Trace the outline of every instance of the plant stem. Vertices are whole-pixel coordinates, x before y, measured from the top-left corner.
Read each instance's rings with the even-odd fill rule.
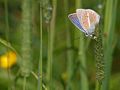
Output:
[[[96,80],[97,78],[96,85],[96,90],[100,90],[103,80],[104,76],[104,60],[103,47],[103,43],[102,38],[103,34],[101,28],[98,29],[98,27],[95,32],[95,34],[97,38],[95,40],[95,53],[96,67]]]
[[[68,78],[67,83],[66,90],[72,90],[72,82],[73,68],[73,56],[74,54],[72,49],[68,49],[67,54],[67,68]],[[65,21],[66,25],[65,23],[65,28],[67,31],[67,48],[68,48],[72,47],[71,34],[70,36],[71,33],[70,32],[68,18],[67,19],[68,15],[69,8],[68,3],[69,1],[68,0],[64,0],[64,9],[65,17]]]
[[[80,32],[79,37],[80,35],[79,47],[78,56],[80,64],[80,68],[79,66],[80,70],[81,82],[81,86],[80,84],[81,88],[81,90],[89,90],[89,88],[87,76],[86,69],[87,69],[86,62],[86,55],[85,54],[86,48],[84,48],[85,41],[84,38],[83,33]],[[76,8],[81,8],[82,6],[82,1],[80,0],[76,0]]]
[[[101,90],[101,86],[99,82],[97,80],[96,83],[96,89],[94,90]]]
[[[4,2],[4,6],[5,6],[5,23],[6,23],[5,37],[6,37],[6,41],[9,42],[9,15],[8,15],[8,0],[4,0],[5,2]],[[10,69],[7,70],[8,71],[8,76],[10,81],[11,81],[11,77],[10,77]],[[9,46],[9,43],[6,43],[6,46]],[[9,50],[9,47],[6,48],[7,49],[7,52]],[[9,86],[8,89],[12,89]],[[9,56],[6,57],[9,59]],[[3,43],[5,43],[3,42]],[[9,60],[8,60],[9,61]],[[9,63],[9,62],[8,63]]]
[[[9,24],[8,11],[8,0],[5,0],[5,4],[4,2],[5,6],[5,16],[6,28],[6,33],[5,31],[6,37],[6,39],[9,43],[8,38],[9,40]]]
[[[55,28],[55,24],[56,14],[57,0],[52,0],[53,9],[52,14],[52,18],[50,22],[50,29],[48,31],[48,56],[47,69],[47,79],[48,83],[47,88],[48,90],[52,90],[52,86],[51,88],[52,84],[52,68],[53,54],[54,40]],[[49,28],[49,27],[48,26],[48,28]]]
[[[40,0],[40,55],[38,67],[38,90],[42,90],[42,76],[40,78],[40,75],[42,75],[42,4],[42,0]]]
[[[22,20],[21,27],[20,27],[22,39],[21,42],[22,46],[21,44],[21,55],[23,60],[22,60],[20,68],[21,70],[21,74],[24,78],[24,79],[28,77],[30,74],[32,69],[31,56],[31,30],[32,18],[31,14],[32,10],[31,12],[31,7],[32,3],[31,0],[23,0],[22,7]],[[24,84],[23,87],[25,87]]]
[[[116,41],[115,36],[114,30],[115,28],[116,16],[117,2],[119,0],[107,0],[106,5],[105,15],[104,26],[104,32],[106,35],[104,42],[104,52],[105,58],[104,56],[105,64],[105,78],[103,82],[103,85],[102,90],[109,90],[109,82],[111,74],[112,59],[112,54],[114,49],[113,44],[115,39]]]
[[[78,53],[79,57],[80,67],[79,66],[80,70],[81,82],[81,90],[89,90],[88,82],[87,75],[86,70],[87,72],[86,59],[85,55],[86,57],[85,53],[84,42],[85,44],[84,39],[83,33],[80,33],[80,38],[79,49]]]
[[[24,79],[23,82],[23,90],[26,90],[26,77],[22,78]]]

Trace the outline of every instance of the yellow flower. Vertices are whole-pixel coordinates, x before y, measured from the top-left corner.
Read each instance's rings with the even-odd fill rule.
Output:
[[[16,60],[17,58],[16,53],[12,51],[9,51],[4,54],[0,56],[0,67],[6,69],[11,68],[15,63],[16,65]]]

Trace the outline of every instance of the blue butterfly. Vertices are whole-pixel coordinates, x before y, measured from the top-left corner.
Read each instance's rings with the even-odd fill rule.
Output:
[[[94,33],[95,29],[95,26],[99,23],[100,17],[96,12],[90,9],[78,9],[77,8],[76,13],[69,14],[68,17],[73,24],[80,30],[85,33],[86,36],[88,36],[92,37]]]

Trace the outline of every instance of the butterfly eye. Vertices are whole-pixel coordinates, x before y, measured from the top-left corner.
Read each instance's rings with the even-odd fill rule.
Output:
[[[86,32],[85,35],[87,38],[89,36]]]

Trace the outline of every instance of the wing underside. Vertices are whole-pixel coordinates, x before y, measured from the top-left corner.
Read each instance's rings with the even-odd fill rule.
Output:
[[[81,31],[86,33],[87,32],[83,29],[79,20],[76,13],[72,13],[74,14],[71,14],[68,16],[70,20],[77,28],[81,30]]]

